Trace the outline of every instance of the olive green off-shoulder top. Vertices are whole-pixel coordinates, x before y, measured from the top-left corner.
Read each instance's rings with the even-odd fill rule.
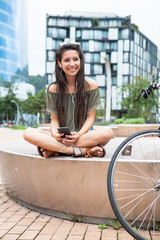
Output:
[[[67,127],[72,131],[79,131],[79,129],[76,123],[76,116],[74,120],[74,106],[76,106],[76,103],[75,94],[65,94],[65,99],[64,116],[65,120],[64,118],[65,126]],[[85,92],[85,99],[84,110],[85,108],[84,114],[83,125],[87,117],[87,113],[91,110],[94,109],[98,108],[97,107],[100,103],[100,95],[99,90],[97,87],[96,89],[88,91]],[[47,110],[50,114],[51,113],[57,114],[58,109],[57,105],[58,100],[57,95],[58,97],[58,93],[54,93],[49,91],[47,91],[47,99],[46,104]]]

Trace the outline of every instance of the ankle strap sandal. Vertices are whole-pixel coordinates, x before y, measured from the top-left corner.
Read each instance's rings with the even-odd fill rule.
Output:
[[[91,148],[85,148],[77,147],[73,147],[74,153],[74,157],[84,157],[89,158],[93,157],[93,153],[90,152]],[[104,157],[106,153],[106,152],[103,146],[101,145],[96,145],[102,148],[103,150],[103,155],[100,157]]]
[[[72,156],[77,157],[85,157],[88,158],[93,156],[89,153],[89,152],[91,148],[85,148],[77,147],[73,147],[74,153],[74,155]]]

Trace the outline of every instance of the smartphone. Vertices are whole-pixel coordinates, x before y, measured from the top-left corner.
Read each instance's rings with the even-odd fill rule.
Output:
[[[63,138],[67,135],[71,135],[71,133],[68,127],[58,127],[57,129],[60,134],[63,133],[65,134],[62,136]]]

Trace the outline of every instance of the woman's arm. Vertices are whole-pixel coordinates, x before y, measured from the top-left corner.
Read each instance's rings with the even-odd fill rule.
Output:
[[[64,140],[61,138],[63,135],[63,133],[61,134],[58,133],[57,128],[58,126],[59,128],[59,124],[58,117],[56,114],[51,114],[51,135],[55,138],[56,138],[57,141],[61,142]]]
[[[94,122],[95,117],[96,109],[93,109],[89,111],[87,115],[86,121],[84,123],[82,127],[79,131],[80,132],[73,132],[71,136],[69,135],[65,138],[63,139],[63,143],[67,146],[71,146],[75,144],[80,137],[87,132],[88,132],[88,131],[92,126]]]
[[[82,127],[79,131],[79,133],[78,131],[79,137],[86,133],[91,128],[93,124],[95,119],[96,109],[93,109],[89,111],[87,115],[86,121],[84,123]]]

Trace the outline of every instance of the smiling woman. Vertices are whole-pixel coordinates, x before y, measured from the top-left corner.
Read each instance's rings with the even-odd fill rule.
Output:
[[[47,110],[51,115],[51,130],[49,134],[44,131],[35,129],[27,129],[24,133],[25,140],[37,146],[39,154],[44,157],[56,156],[61,154],[79,156],[90,157],[94,156],[98,157],[102,157],[106,154],[103,146],[109,142],[113,135],[112,130],[108,127],[97,127],[92,131],[90,131],[94,122],[96,109],[100,102],[99,90],[97,84],[94,80],[86,78],[84,74],[84,56],[79,44],[70,42],[65,42],[59,46],[56,52],[55,59],[55,72],[56,82],[50,84],[47,93]],[[71,135],[63,136],[63,133],[59,133],[56,129],[60,127],[68,127],[71,131]]]
[[[63,71],[67,77],[68,78],[73,77],[71,76],[76,76],[80,69],[80,60],[78,52],[75,50],[71,50],[64,52],[62,56],[61,63],[58,59],[58,64]],[[73,91],[74,93],[74,88]]]

